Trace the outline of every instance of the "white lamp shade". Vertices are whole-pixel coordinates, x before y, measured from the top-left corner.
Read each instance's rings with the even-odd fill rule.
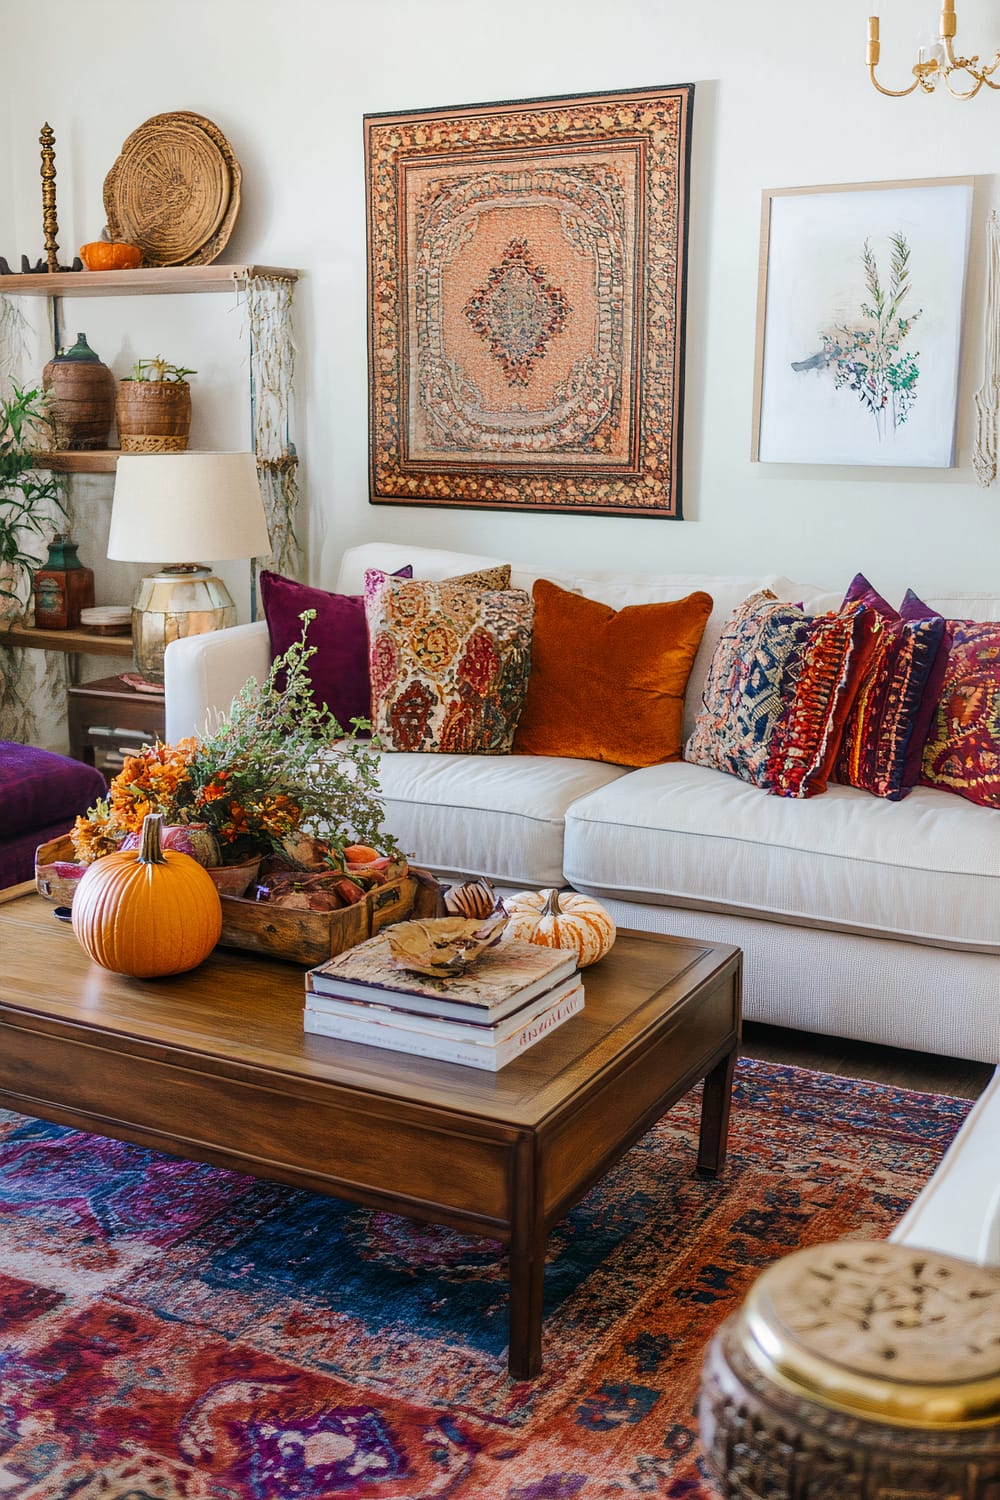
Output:
[[[230,452],[187,452],[167,454],[122,455],[118,458],[107,557],[112,560],[172,563],[242,559],[269,555],[270,543],[254,454]]]

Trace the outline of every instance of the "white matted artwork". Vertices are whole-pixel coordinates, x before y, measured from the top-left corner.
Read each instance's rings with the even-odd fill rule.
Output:
[[[940,467],[953,466],[963,309],[973,190],[972,177],[764,191],[763,195],[752,458],[764,462]]]

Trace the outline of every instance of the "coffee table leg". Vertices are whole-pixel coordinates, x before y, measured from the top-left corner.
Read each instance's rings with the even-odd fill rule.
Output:
[[[532,1142],[528,1140],[519,1143],[517,1157],[514,1208],[509,1249],[510,1317],[508,1370],[514,1379],[530,1379],[540,1373],[542,1365],[541,1341],[544,1274],[547,1243],[547,1232],[537,1201],[538,1189],[535,1175]]]
[[[706,1076],[704,1082],[697,1167],[700,1174],[715,1177],[724,1168],[727,1144],[733,1077],[739,1048],[735,1047]]]

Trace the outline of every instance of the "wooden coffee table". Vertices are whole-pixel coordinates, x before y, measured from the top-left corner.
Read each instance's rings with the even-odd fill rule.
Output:
[[[737,948],[621,932],[611,954],[584,972],[586,1008],[497,1074],[305,1034],[303,970],[220,948],[191,974],[146,982],[111,974],[91,962],[53,908],[26,886],[0,893],[0,1104],[35,1116],[496,1239],[510,1247],[510,1375],[528,1379],[540,1371],[543,1275],[548,1231],[658,1118],[699,1080],[705,1079],[697,1167],[715,1175],[724,1162],[733,1071],[740,1037],[741,955]]]

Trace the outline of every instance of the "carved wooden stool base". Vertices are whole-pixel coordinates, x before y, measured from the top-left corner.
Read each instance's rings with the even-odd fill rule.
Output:
[[[706,1353],[699,1408],[702,1441],[725,1500],[1000,1500],[1000,1273],[949,1257],[887,1243],[847,1242],[802,1250],[769,1268],[756,1282],[741,1310],[724,1323]]]

